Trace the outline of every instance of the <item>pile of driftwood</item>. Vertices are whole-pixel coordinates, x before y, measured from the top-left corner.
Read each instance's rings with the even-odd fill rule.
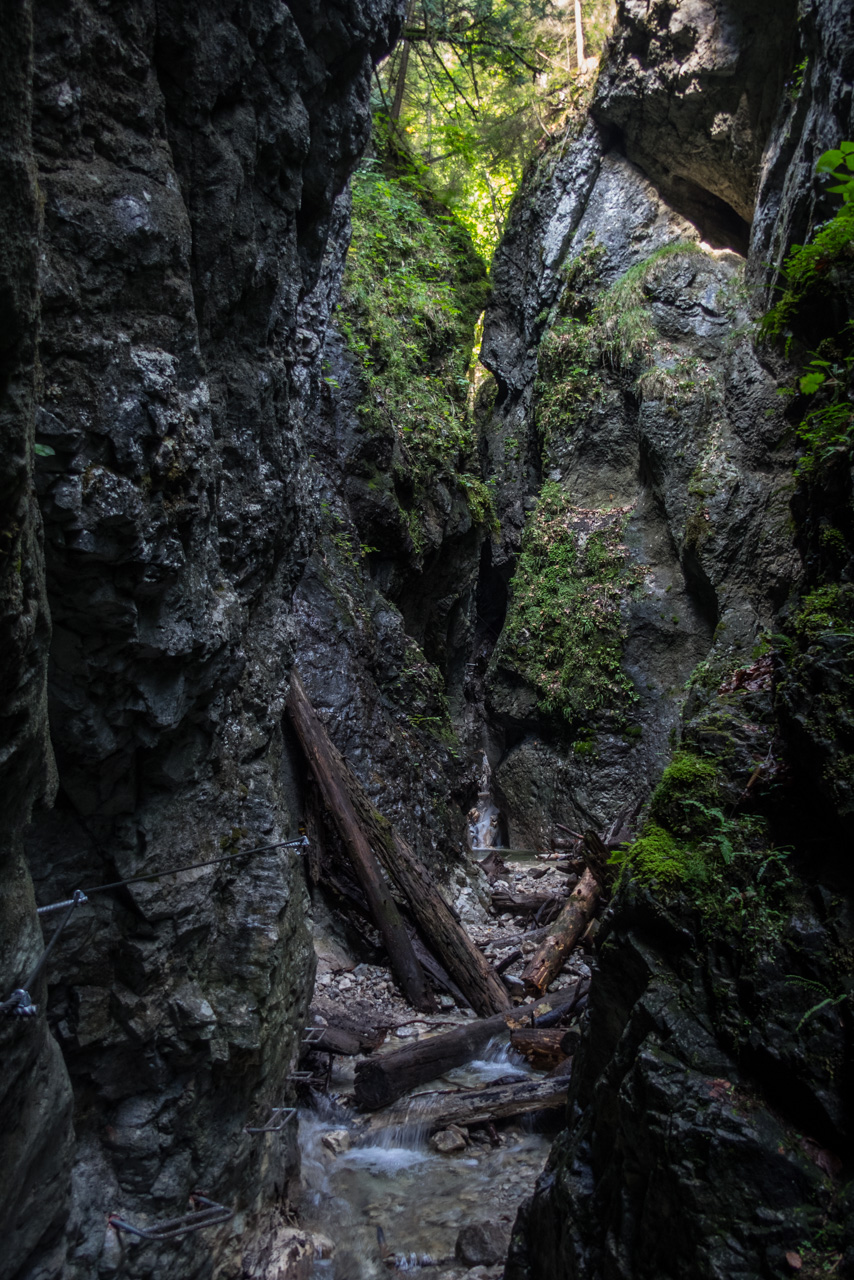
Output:
[[[481,1018],[383,1056],[370,1056],[356,1068],[355,1101],[363,1111],[389,1107],[413,1089],[472,1059],[496,1034],[507,1034],[515,1047],[540,1066],[553,1068],[558,1073],[543,1080],[506,1081],[472,1093],[438,1093],[427,1106],[429,1126],[490,1122],[504,1116],[561,1105],[566,1095],[566,1074],[561,1074],[577,1034],[568,1027],[587,999],[583,984],[541,999],[540,1004],[513,1007],[501,973],[514,956],[493,967],[472,941],[433,877],[398,830],[381,815],[334,744],[312,706],[297,672],[293,671],[287,709],[321,795],[308,815],[311,877],[344,898],[377,928],[396,980],[412,1007],[426,1013],[436,1009],[433,986],[446,989]],[[527,994],[541,998],[591,922],[606,884],[607,841],[590,832],[575,838],[575,857],[580,873],[568,898],[546,892],[519,897],[503,890],[493,893],[494,909],[529,914],[542,926],[540,942],[521,975]],[[333,1053],[369,1053],[376,1045],[363,1031],[329,1026],[312,1048]],[[324,844],[329,816],[347,859],[329,858]],[[387,1112],[382,1124],[395,1123],[394,1115]]]

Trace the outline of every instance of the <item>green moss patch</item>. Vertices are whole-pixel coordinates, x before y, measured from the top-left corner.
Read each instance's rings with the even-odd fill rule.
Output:
[[[511,583],[511,604],[495,660],[516,668],[537,691],[539,709],[575,724],[602,710],[622,712],[638,698],[633,685],[620,664],[626,631],[622,610],[630,592],[643,583],[643,570],[632,561],[622,538],[629,509],[606,511],[572,508],[559,484],[547,482],[541,490],[539,503],[526,528],[516,573]]]

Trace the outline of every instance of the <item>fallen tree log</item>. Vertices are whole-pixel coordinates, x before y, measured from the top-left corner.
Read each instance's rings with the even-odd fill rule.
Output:
[[[491,899],[493,909],[498,913],[506,912],[522,914],[534,914],[548,904],[562,904],[565,900],[565,895],[547,891],[542,891],[529,894],[515,894],[501,890],[492,892]]]
[[[558,1025],[564,1020],[574,1015],[576,1016],[586,1004],[586,997],[590,987],[590,979],[580,978],[577,982],[572,994],[568,1000],[545,1014],[536,1018],[534,1025],[537,1027],[546,1028]]]
[[[602,889],[589,868],[582,877],[559,916],[549,928],[549,932],[542,945],[533,956],[521,975],[527,989],[532,992],[543,992],[559,971],[565,959],[583,933],[595,909]]]
[[[407,998],[416,1009],[433,1012],[436,1005],[422,968],[415,955],[407,930],[380,869],[377,858],[364,831],[355,801],[361,787],[315,713],[295,669],[291,674],[290,688],[287,703],[293,725],[344,844],[388,953],[391,966]]]
[[[528,1027],[541,1014],[560,1003],[566,1003],[567,992],[563,991],[492,1017],[462,1024],[443,1034],[427,1037],[393,1052],[374,1056],[356,1064],[354,1094],[357,1105],[364,1110],[375,1110],[390,1104],[417,1086],[435,1080],[446,1072],[470,1061],[496,1036],[508,1036],[512,1029]]]
[[[512,1031],[510,1037],[511,1047],[533,1063],[545,1069],[555,1066],[567,1056],[567,1049],[564,1044],[568,1034],[566,1028],[525,1028]]]
[[[328,778],[328,793],[322,777],[318,776],[326,802],[349,849],[351,840],[374,856],[408,904],[422,935],[474,1009],[486,1016],[510,1007],[510,999],[499,977],[474,945],[438,889],[436,881],[396,829],[372,805],[365,792],[317,718],[297,673],[293,670],[287,707],[311,765]],[[410,1000],[419,1009],[426,1006]]]
[[[547,1078],[508,1084],[497,1084],[476,1090],[421,1095],[403,1104],[398,1104],[371,1118],[361,1132],[363,1139],[374,1139],[383,1131],[393,1127],[403,1133],[409,1130],[426,1130],[430,1133],[453,1124],[465,1126],[492,1122],[510,1117],[565,1105],[569,1081],[565,1078]]]

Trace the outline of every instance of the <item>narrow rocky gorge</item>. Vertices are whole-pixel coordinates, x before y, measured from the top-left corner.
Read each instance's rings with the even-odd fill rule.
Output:
[[[343,846],[286,710],[293,672],[368,800],[420,858],[491,965],[511,954],[523,895],[558,881],[474,867],[484,844],[585,855],[602,888],[599,918],[556,981],[558,992],[589,978],[558,1135],[534,1188],[540,1149],[519,1137],[523,1173],[500,1173],[506,1280],[853,1275],[852,1132],[852,518],[850,439],[810,472],[799,464],[797,380],[809,356],[850,324],[850,240],[825,269],[831,286],[796,317],[788,350],[755,328],[785,284],[784,259],[837,211],[814,171],[819,154],[854,135],[854,29],[844,0],[621,2],[588,110],[534,156],[486,282],[470,248],[460,244],[456,304],[469,330],[486,300],[470,452],[424,476],[413,461],[416,445],[371,389],[340,294],[352,224],[348,182],[369,143],[371,70],[397,40],[406,8],[395,0],[225,4],[14,1],[0,43],[0,469],[2,473],[1,1001],[22,984],[62,916],[35,913],[76,891],[150,875],[77,906],[30,994],[38,1013],[2,1017],[0,1219],[8,1280],[110,1276],[289,1277],[286,1243],[300,1197],[296,1126],[252,1134],[295,1100],[305,1030],[364,998],[388,1006],[384,1033],[425,1016],[398,1003],[377,936],[360,916]],[[206,1230],[134,1247],[106,1217],[149,1223],[183,1216],[195,1191],[229,1212]],[[504,974],[517,1000],[532,941]],[[338,1242],[324,1276],[362,1265]],[[447,993],[436,1023],[460,1020]]]

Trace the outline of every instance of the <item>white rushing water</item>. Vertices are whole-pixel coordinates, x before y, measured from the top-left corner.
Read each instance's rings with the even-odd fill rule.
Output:
[[[492,790],[491,769],[486,755],[484,753],[477,803],[470,813],[468,831],[469,845],[472,850],[480,850],[500,847],[504,834],[502,828],[502,816],[493,799]]]
[[[503,1130],[504,1145],[497,1148],[475,1142],[459,1153],[441,1156],[431,1149],[417,1119],[419,1100],[415,1095],[407,1125],[371,1138],[371,1145],[354,1146],[336,1156],[323,1145],[323,1134],[347,1127],[345,1111],[320,1103],[321,1111],[300,1113],[299,1133],[302,1156],[302,1199],[299,1216],[306,1229],[327,1236],[336,1247],[332,1258],[315,1262],[314,1280],[372,1280],[390,1273],[382,1252],[393,1256],[398,1272],[427,1269],[425,1276],[441,1275],[441,1267],[453,1268],[455,1242],[461,1227],[471,1222],[499,1222],[508,1236],[519,1202],[529,1193],[545,1161],[550,1139],[513,1125]],[[528,1072],[516,1055],[511,1056],[505,1042],[485,1050],[481,1059],[446,1075],[436,1088],[458,1085],[484,1085],[509,1074]]]

